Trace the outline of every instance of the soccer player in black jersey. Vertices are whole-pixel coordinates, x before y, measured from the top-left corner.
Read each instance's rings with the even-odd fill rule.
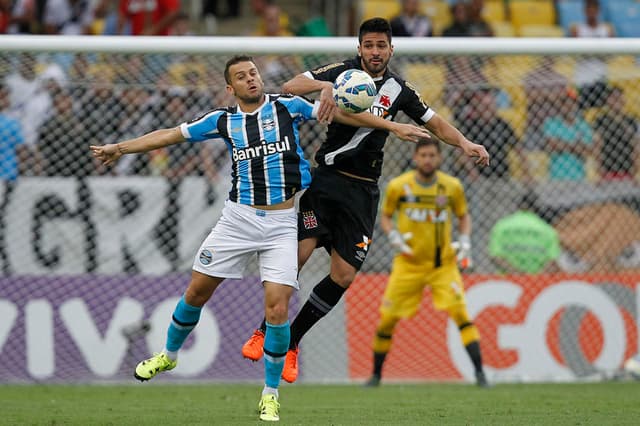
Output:
[[[318,119],[329,123],[327,137],[315,156],[318,166],[314,172],[311,186],[301,198],[298,228],[298,261],[300,269],[317,247],[325,247],[331,255],[330,273],[316,285],[291,326],[291,339],[282,376],[288,382],[296,381],[298,373],[297,362],[298,344],[305,333],[337,304],[363,264],[370,244],[378,207],[379,191],[377,181],[381,173],[383,158],[383,148],[388,135],[387,131],[354,127],[332,122],[336,107],[332,95],[333,82],[342,71],[355,68],[366,71],[375,81],[378,94],[370,110],[374,114],[392,121],[401,110],[445,143],[461,148],[466,155],[476,158],[476,163],[482,166],[489,165],[489,156],[485,148],[468,140],[453,126],[431,109],[412,85],[387,68],[393,52],[390,24],[384,18],[372,18],[362,23],[359,30],[358,55],[354,58],[320,67],[297,76],[284,84],[282,91],[299,95],[320,91],[320,105]],[[261,326],[243,346],[242,353],[247,359],[258,360],[262,355],[264,330]]]

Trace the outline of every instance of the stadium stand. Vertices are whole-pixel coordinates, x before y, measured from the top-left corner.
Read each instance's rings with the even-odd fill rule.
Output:
[[[419,92],[425,95],[426,102],[434,103],[439,101],[443,92],[446,78],[445,71],[441,65],[435,64],[410,63],[405,66],[404,75],[407,80],[414,83]]]
[[[449,6],[445,1],[439,0],[428,0],[422,2],[422,9],[425,14],[431,18],[434,30],[434,35],[440,36],[443,30],[451,23],[451,14]]]
[[[396,0],[367,0],[363,1],[360,1],[358,6],[359,10],[360,22],[374,17],[381,17],[389,19],[396,15],[400,12],[400,3]]]
[[[621,37],[640,37],[640,2],[632,0],[618,0],[614,1],[610,1],[605,4],[606,13],[608,17],[608,21],[614,25],[617,35]]]
[[[528,25],[521,25],[518,30],[518,35],[522,37],[565,37],[565,32],[563,28],[559,26],[554,25],[530,24]]]
[[[571,26],[579,22],[585,22],[586,18],[585,15],[583,1],[581,0],[561,0],[556,3],[558,23],[567,33],[571,27]],[[601,12],[600,21],[604,20],[601,7]]]
[[[517,1],[510,1],[508,4],[509,15],[512,23],[517,29],[524,25],[555,25],[556,21],[555,8],[552,0],[519,0]]]
[[[493,29],[496,37],[516,37],[516,32],[514,27],[512,23],[507,21],[503,22],[499,22],[491,22],[491,26]]]
[[[486,0],[482,11],[482,15],[485,20],[491,24],[499,22],[503,22],[507,20],[506,12],[503,0]]]

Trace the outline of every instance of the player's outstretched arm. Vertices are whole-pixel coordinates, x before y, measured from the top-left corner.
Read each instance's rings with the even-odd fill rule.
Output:
[[[146,152],[185,141],[179,127],[170,129],[163,129],[154,131],[137,138],[132,139],[114,144],[109,144],[101,146],[90,146],[93,156],[102,162],[103,164],[108,165],[115,163],[122,155],[129,153],[135,153]]]
[[[460,147],[466,155],[476,158],[475,163],[484,166],[489,166],[489,155],[484,146],[471,142],[456,128],[443,118],[436,114],[424,125],[428,129],[441,140],[450,145]]]
[[[317,116],[318,121],[330,124],[337,109],[332,93],[333,83],[326,81],[312,79],[303,74],[299,74],[290,80],[284,83],[282,88],[284,93],[288,93],[296,95],[305,95],[320,91],[319,99],[320,103]]]
[[[401,139],[416,143],[419,139],[430,138],[430,135],[424,128],[410,124],[397,123],[390,120],[386,120],[368,112],[356,113],[348,113],[341,110],[337,109],[335,113],[335,120],[340,123],[355,127],[365,127],[386,130],[393,133]]]

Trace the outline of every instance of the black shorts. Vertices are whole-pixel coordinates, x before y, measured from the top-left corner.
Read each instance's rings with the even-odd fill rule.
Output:
[[[359,271],[366,257],[372,238],[377,212],[380,195],[377,183],[364,181],[346,176],[330,170],[319,168],[314,171],[312,182],[310,186],[300,199],[300,207],[298,229],[298,239],[302,240],[313,237],[318,238],[318,247],[325,247],[329,252],[334,248],[342,258]]]

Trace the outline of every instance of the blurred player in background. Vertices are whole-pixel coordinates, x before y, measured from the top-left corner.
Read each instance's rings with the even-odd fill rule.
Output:
[[[288,313],[289,298],[298,287],[297,242],[297,219],[293,198],[297,191],[307,188],[311,180],[310,167],[299,144],[298,129],[300,121],[317,117],[319,102],[313,103],[299,96],[285,95],[265,95],[263,82],[252,58],[247,56],[235,56],[227,62],[224,73],[228,92],[236,98],[237,106],[216,109],[198,118],[171,129],[163,129],[123,142],[101,146],[91,146],[94,156],[109,166],[125,154],[149,151],[183,142],[198,142],[215,138],[222,138],[229,147],[233,159],[232,187],[220,219],[200,247],[194,261],[191,281],[173,313],[164,350],[137,365],[134,375],[140,381],[149,380],[159,373],[176,368],[179,349],[198,322],[202,308],[225,278],[242,278],[244,270],[251,257],[258,254],[265,297],[266,331],[264,341],[265,365],[265,385],[260,403],[260,420],[279,421],[278,387],[290,336]],[[391,123],[367,113],[357,114],[340,113],[337,118],[353,125],[377,126],[395,132],[401,137],[411,140],[428,135],[425,131],[414,126]]]
[[[439,142],[431,139],[418,141],[413,158],[415,169],[404,173],[389,182],[382,205],[381,226],[397,253],[393,261],[392,269],[380,308],[380,317],[373,344],[374,362],[373,373],[366,386],[379,386],[381,379],[383,365],[392,344],[392,336],[396,325],[401,319],[413,317],[419,308],[426,285],[430,287],[435,308],[446,311],[459,328],[462,342],[474,366],[477,385],[484,387],[489,386],[483,371],[478,331],[467,311],[463,284],[458,265],[464,268],[471,267],[471,249],[470,236],[472,226],[462,183],[456,178],[438,170],[442,160]],[[458,242],[451,243],[453,215],[458,219]]]
[[[477,158],[476,164],[489,165],[489,156],[485,148],[466,139],[462,134],[427,105],[413,86],[387,68],[393,52],[390,24],[384,18],[373,18],[362,23],[359,32],[358,55],[354,58],[320,67],[296,76],[282,86],[285,92],[301,95],[320,91],[320,107],[317,118],[330,122],[327,138],[314,157],[319,166],[315,169],[312,185],[300,199],[298,265],[303,266],[317,247],[325,247],[331,256],[330,273],[316,285],[292,324],[291,342],[282,376],[288,382],[296,381],[298,373],[297,360],[299,343],[305,333],[334,307],[355,278],[367,255],[372,236],[378,208],[379,192],[377,181],[381,174],[383,158],[383,148],[388,136],[388,131],[357,127],[331,122],[337,108],[332,96],[333,83],[339,74],[348,69],[365,70],[375,80],[378,96],[369,111],[391,122],[400,110],[446,143],[461,148],[466,155]],[[263,323],[242,348],[243,356],[253,361],[261,358],[265,328]]]

